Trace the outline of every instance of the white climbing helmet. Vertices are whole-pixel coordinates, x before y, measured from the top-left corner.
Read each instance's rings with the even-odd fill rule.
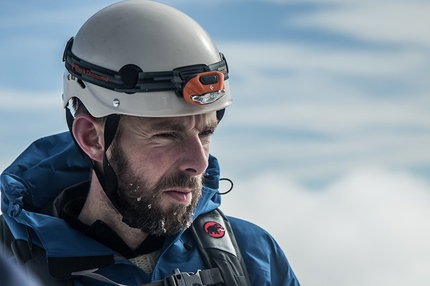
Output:
[[[232,103],[228,82],[228,67],[224,56],[219,52],[209,36],[201,26],[185,14],[164,4],[150,1],[132,0],[114,4],[96,13],[83,25],[75,37],[70,39],[65,49],[63,58],[66,68],[64,79],[63,102],[66,107],[71,98],[75,97],[79,98],[93,117],[101,117],[113,114],[121,114],[148,117],[170,117],[191,115],[223,110]]]

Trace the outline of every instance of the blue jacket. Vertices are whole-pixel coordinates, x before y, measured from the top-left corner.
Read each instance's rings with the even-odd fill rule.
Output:
[[[4,218],[16,239],[26,240],[29,233],[33,243],[45,249],[51,276],[59,278],[70,276],[68,265],[83,258],[90,257],[92,262],[101,266],[97,273],[121,284],[136,285],[158,280],[172,274],[175,267],[185,272],[194,272],[205,267],[196,247],[188,247],[194,245],[191,234],[186,229],[177,235],[166,238],[159,257],[151,277],[138,267],[111,249],[78,231],[72,228],[63,220],[54,216],[38,213],[36,209],[41,209],[66,188],[89,179],[89,167],[80,155],[69,133],[66,132],[37,140],[24,151],[1,175],[1,207]],[[297,280],[283,252],[272,236],[259,227],[249,222],[235,218],[228,217],[245,261],[252,285],[258,286],[269,285],[299,285]],[[218,193],[219,175],[219,166],[216,158],[210,155],[208,168],[205,175],[205,183],[202,196],[196,208],[195,217],[219,207],[221,200]],[[109,285],[87,277],[77,277],[74,281],[74,285]],[[34,230],[28,233],[26,226]],[[105,263],[111,258],[111,263]]]

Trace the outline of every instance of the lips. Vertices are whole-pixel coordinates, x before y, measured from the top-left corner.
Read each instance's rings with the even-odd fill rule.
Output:
[[[174,200],[178,203],[183,204],[188,204],[191,202],[192,198],[192,192],[188,190],[169,190],[164,192],[165,195]]]

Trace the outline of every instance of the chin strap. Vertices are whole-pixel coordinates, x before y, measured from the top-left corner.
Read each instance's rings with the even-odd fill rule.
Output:
[[[103,172],[95,165],[93,160],[82,150],[73,135],[72,129],[74,118],[69,109],[70,108],[66,108],[66,118],[69,129],[76,146],[81,154],[85,160],[93,169],[99,181],[102,188],[109,199],[114,206],[121,214],[123,213],[122,209],[119,204],[117,191],[118,187],[117,177],[113,169],[106,156],[106,152],[112,143],[116,133],[118,126],[120,118],[120,114],[114,114],[108,115],[105,123],[104,134],[104,140],[105,144],[103,162]]]
[[[219,123],[223,117],[225,113],[225,108],[217,111],[216,112],[216,116]]]
[[[107,116],[104,129],[104,137],[105,147],[103,161],[103,174],[94,166],[93,166],[97,177],[105,193],[111,202],[118,211],[122,214],[122,209],[119,204],[118,197],[118,183],[116,174],[108,160],[106,154],[107,151],[114,139],[118,126],[120,118],[120,114],[112,114]]]

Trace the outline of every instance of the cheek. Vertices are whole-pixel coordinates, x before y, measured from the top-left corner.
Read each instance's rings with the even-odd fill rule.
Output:
[[[162,150],[157,148],[148,150],[144,150],[144,148],[138,148],[131,154],[130,158],[130,162],[135,174],[139,176],[139,174],[143,175],[148,181],[152,183],[157,182],[158,179],[166,173],[167,173],[172,166],[175,159],[174,154],[171,150]]]

